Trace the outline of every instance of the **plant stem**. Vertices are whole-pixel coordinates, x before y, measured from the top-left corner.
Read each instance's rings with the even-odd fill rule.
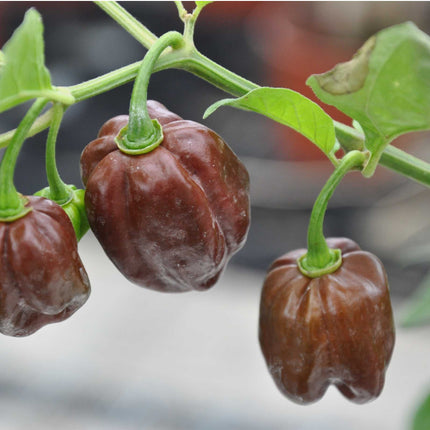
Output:
[[[50,123],[52,119],[52,108],[38,118],[33,124],[27,134],[27,138],[33,136],[48,128]],[[13,129],[0,135],[0,148],[3,148],[9,145],[17,129]]]
[[[430,164],[393,146],[387,146],[380,159],[380,165],[384,166],[404,176],[414,180],[428,187],[430,186]]]
[[[183,3],[181,2],[176,2],[180,19],[184,22],[184,31],[183,33],[185,41],[194,47],[194,37],[195,25],[198,17],[200,13],[205,6],[204,2],[197,2],[195,8],[192,13],[189,13],[182,7],[182,9],[178,3]]]
[[[248,92],[259,87],[258,85],[232,72],[211,60],[196,50],[195,48],[190,50],[188,46],[161,55],[154,66],[154,72],[174,68],[184,70],[189,72],[230,94],[237,96],[243,96]],[[77,102],[90,98],[111,90],[135,79],[142,62],[136,62],[129,65],[82,83],[68,87],[68,89]]]
[[[322,189],[314,204],[310,219],[308,231],[308,251],[300,260],[299,266],[302,272],[308,276],[313,277],[321,276],[321,274],[330,273],[334,267],[338,267],[336,259],[340,257],[340,254],[335,252],[328,247],[323,232],[323,226],[325,214],[329,200],[344,176],[351,170],[357,168],[362,167],[367,155],[359,151],[351,151],[344,156]]]
[[[3,220],[16,219],[23,210],[24,206],[23,200],[16,190],[14,184],[14,172],[18,155],[30,128],[47,103],[48,99],[37,99],[30,108],[17,128],[0,164],[0,218]]]
[[[171,31],[166,33],[155,42],[145,56],[142,62],[134,84],[130,102],[129,115],[129,120],[127,133],[123,140],[124,145],[131,149],[142,149],[153,145],[160,136],[161,130],[150,117],[147,108],[147,92],[150,78],[157,60],[167,47],[180,48],[184,42],[181,33]]]
[[[178,15],[181,20],[181,21],[185,22],[185,17],[188,13],[184,6],[183,5],[182,1],[176,1],[174,2],[176,6],[178,11]]]
[[[134,17],[115,1],[94,1],[95,4],[105,12],[138,41],[140,43],[148,49],[154,44],[158,37],[143,25]]]
[[[53,116],[47,139],[46,148],[46,170],[47,178],[50,190],[50,199],[61,205],[68,201],[70,198],[70,191],[64,183],[59,175],[56,163],[56,142],[61,123],[64,113],[64,109],[63,105],[56,103],[53,108]]]
[[[82,101],[104,93],[134,80],[141,64],[141,61],[136,62],[93,79],[81,83],[73,86],[68,87],[70,91],[75,98],[76,102]]]
[[[234,73],[211,60],[195,49],[190,52],[186,62],[182,63],[180,68],[189,72],[230,94],[239,97],[244,95],[252,90],[260,87],[256,84]]]

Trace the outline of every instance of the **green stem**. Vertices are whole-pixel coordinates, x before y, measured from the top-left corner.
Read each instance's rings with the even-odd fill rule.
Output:
[[[180,33],[172,31],[164,34],[155,42],[145,56],[143,60],[134,84],[130,102],[129,117],[129,122],[126,130],[121,133],[117,140],[120,148],[126,152],[133,151],[133,153],[144,151],[151,150],[160,143],[163,137],[161,127],[157,120],[152,120],[147,109],[147,92],[150,78],[157,60],[167,47],[180,48],[184,44],[183,37]]]
[[[430,164],[397,148],[393,146],[389,145],[382,154],[380,160],[380,165],[388,168],[404,176],[412,179],[428,187],[430,186]]]
[[[198,17],[200,13],[204,6],[204,5],[198,3],[192,13],[187,13],[185,9],[185,15],[177,3],[179,15],[181,19],[184,23],[184,40],[192,46],[194,46],[194,37],[195,25]]]
[[[130,82],[135,79],[142,62],[139,61],[95,78],[70,87],[69,88],[70,91],[75,98],[76,102],[82,101],[104,93]]]
[[[190,53],[186,61],[180,68],[189,72],[230,94],[239,97],[245,95],[251,90],[259,88],[260,86],[232,72],[211,60],[195,49],[190,52]]]
[[[308,251],[298,262],[300,270],[307,276],[312,277],[317,277],[334,271],[341,265],[341,256],[339,250],[332,250],[328,246],[323,233],[323,224],[325,214],[329,200],[342,179],[351,169],[362,168],[368,154],[358,151],[351,151],[344,156],[322,189],[314,204],[310,219],[308,231]]]
[[[163,54],[159,57],[154,65],[154,72],[175,68],[187,71],[206,81],[224,91],[235,96],[242,96],[254,89],[259,88],[258,85],[232,72],[211,60],[199,52],[194,48],[190,50],[188,45],[173,51]],[[129,82],[133,81],[136,77],[142,62],[136,62],[88,81],[72,86],[68,87],[69,91],[74,97],[77,102],[85,100],[111,90]]]
[[[47,139],[46,148],[46,171],[50,192],[50,199],[61,205],[67,202],[70,198],[70,192],[68,188],[62,180],[59,174],[56,163],[56,142],[61,123],[64,113],[64,109],[63,105],[56,103],[53,108],[53,116]]]
[[[178,15],[181,20],[181,21],[185,22],[185,18],[188,13],[184,6],[183,5],[182,1],[176,1],[174,2],[176,6],[178,11]]]
[[[18,218],[29,211],[24,208],[25,204],[22,197],[16,190],[14,184],[14,171],[19,153],[31,126],[48,102],[48,99],[37,99],[30,108],[17,128],[0,164],[0,219],[4,221],[11,221]]]
[[[115,1],[94,1],[95,4],[105,12],[138,41],[140,43],[148,49],[156,42],[157,36],[155,35],[143,25],[134,17]]]
[[[430,188],[430,164],[393,146],[388,145],[384,150],[379,161],[379,164],[393,171],[418,182]],[[356,129],[335,121],[335,127],[336,135],[342,147],[345,151],[358,150],[363,150],[364,146],[364,135]]]
[[[33,124],[28,132],[26,137],[30,137],[35,135],[43,131],[48,128],[52,119],[52,108],[38,118]],[[0,135],[0,148],[7,147],[10,143],[17,129],[13,129]]]

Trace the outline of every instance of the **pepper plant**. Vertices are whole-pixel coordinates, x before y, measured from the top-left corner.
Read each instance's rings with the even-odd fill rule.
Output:
[[[413,131],[430,129],[430,37],[410,22],[384,29],[369,39],[350,61],[336,65],[325,73],[310,76],[307,82],[319,99],[350,116],[352,126],[334,121],[319,105],[292,89],[263,87],[219,65],[198,51],[193,34],[200,13],[211,2],[197,1],[193,12],[188,12],[180,1],[175,3],[184,28],[182,33],[171,31],[158,37],[116,2],[94,2],[148,50],[141,60],[74,86],[54,86],[45,65],[42,18],[34,8],[28,11],[18,29],[0,51],[0,113],[31,100],[32,104],[16,129],[0,134],[0,147],[7,147],[0,168],[0,231],[2,235],[2,268],[0,276],[0,332],[15,336],[28,335],[46,324],[66,318],[83,305],[89,294],[89,283],[77,253],[77,242],[90,227],[115,266],[133,283],[166,293],[208,289],[217,282],[230,257],[244,245],[250,222],[249,177],[245,167],[221,137],[203,125],[183,119],[158,102],[146,99],[152,74],[167,69],[182,69],[226,92],[230,96],[213,104],[203,113],[203,119],[226,106],[258,113],[297,131],[314,143],[333,164],[333,171],[314,203],[307,234],[307,248],[288,252],[273,263],[264,282],[261,299],[259,339],[270,372],[282,393],[299,404],[317,401],[332,383],[349,399],[362,404],[380,395],[394,344],[394,326],[386,272],[380,260],[347,238],[324,238],[324,215],[331,197],[344,176],[353,170],[370,179],[379,165],[430,187],[430,164],[390,145],[394,138]],[[80,169],[85,190],[63,182],[55,162],[56,139],[67,108],[134,80],[129,112],[106,121],[95,140],[83,149]],[[14,186],[15,163],[25,139],[49,128],[46,152],[47,187],[31,196],[22,196]],[[424,406],[416,420],[417,430],[426,411]],[[45,257],[29,265],[35,255]]]

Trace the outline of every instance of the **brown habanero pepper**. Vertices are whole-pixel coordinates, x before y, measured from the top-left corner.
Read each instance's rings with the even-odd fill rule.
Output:
[[[12,336],[28,336],[44,325],[64,320],[70,316],[86,302],[90,293],[90,284],[77,250],[77,242],[73,226],[65,211],[58,205],[50,200],[41,197],[29,196],[27,206],[32,208],[26,215],[11,222],[0,222],[0,253],[1,257],[0,272],[0,333]]]
[[[259,340],[269,371],[281,392],[290,399],[301,404],[311,403],[321,399],[330,384],[335,385],[341,393],[353,402],[360,403],[371,401],[379,395],[384,385],[385,373],[391,357],[395,339],[393,318],[386,273],[380,260],[372,254],[361,250],[354,241],[343,238],[333,238],[326,240],[329,248],[342,250],[342,264],[335,272],[311,279],[300,272],[297,265],[297,259],[306,253],[305,249],[292,251],[277,259],[269,269],[262,292],[260,309]]]
[[[182,119],[157,102],[147,101],[149,115],[161,124],[164,137],[162,143],[150,152],[138,155],[129,155],[120,150],[115,141],[116,136],[127,123],[129,116],[123,115],[109,120],[101,129],[97,138],[84,149],[81,158],[81,169],[83,181],[86,185],[86,203],[88,219],[92,230],[109,257],[121,272],[132,282],[145,287],[164,292],[179,292],[193,290],[204,290],[212,286],[218,279],[230,257],[243,246],[249,227],[249,178],[247,170],[228,146],[215,132],[200,124]]]

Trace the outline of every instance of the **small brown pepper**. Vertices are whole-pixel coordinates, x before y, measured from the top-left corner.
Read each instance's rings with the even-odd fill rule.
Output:
[[[244,245],[249,226],[249,178],[246,169],[227,145],[215,132],[200,124],[182,119],[157,102],[148,101],[148,110],[151,117],[157,119],[162,126],[164,138],[160,146],[148,153],[137,155],[125,154],[118,149],[114,139],[127,122],[129,117],[123,115],[109,120],[101,129],[97,138],[84,149],[81,158],[82,179],[86,186],[86,203],[88,218],[91,228],[107,254],[120,271],[131,281],[141,286],[165,292],[179,292],[193,290],[205,290],[216,282],[230,257]]]
[[[58,205],[50,200],[41,197],[29,196],[27,198],[32,209],[27,215],[12,222],[0,222],[0,253],[1,257],[0,272],[0,333],[12,336],[28,336],[44,325],[64,320],[70,316],[85,303],[90,293],[90,284],[77,250],[77,242],[73,226],[65,211]]]
[[[381,393],[384,383],[385,373],[391,357],[395,339],[393,318],[386,274],[383,266],[379,259],[370,253],[361,250],[357,244],[351,240],[342,238],[327,239],[328,247],[341,249],[343,261],[341,267],[333,273],[311,279],[302,274],[295,261],[307,251],[302,249],[285,254],[273,263],[267,275],[262,292],[260,309],[259,340],[270,373],[281,392],[290,399],[301,404],[311,403],[321,399],[330,384],[335,385],[341,393],[353,402],[360,403],[371,401]]]

